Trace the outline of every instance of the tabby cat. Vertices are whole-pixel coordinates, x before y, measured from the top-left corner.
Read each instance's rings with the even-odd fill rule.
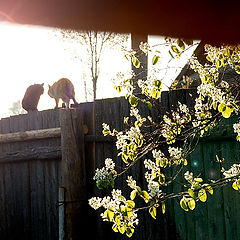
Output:
[[[78,104],[77,103],[75,99],[75,92],[74,87],[72,83],[69,79],[65,78],[61,78],[61,79],[54,83],[52,86],[48,85],[49,86],[48,95],[53,98],[54,98],[56,103],[56,107],[54,108],[58,108],[59,100],[60,98],[65,103],[67,108],[69,108],[69,103],[71,99],[73,100],[74,104]]]

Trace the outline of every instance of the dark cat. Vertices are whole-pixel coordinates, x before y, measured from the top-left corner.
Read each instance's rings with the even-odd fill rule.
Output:
[[[37,106],[41,95],[43,94],[44,90],[43,85],[45,84],[35,84],[30,86],[29,86],[26,91],[24,97],[22,101],[22,106],[27,112],[32,111],[37,111]]]

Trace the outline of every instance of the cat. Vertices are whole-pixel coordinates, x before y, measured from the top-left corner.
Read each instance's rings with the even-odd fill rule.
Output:
[[[27,88],[24,96],[22,100],[22,106],[27,112],[32,111],[36,111],[38,110],[37,107],[40,97],[43,93],[44,92],[44,88],[43,87],[44,83],[40,84],[36,84],[32,85]]]
[[[73,101],[75,106],[77,103],[75,99],[75,92],[74,87],[72,83],[69,79],[65,78],[61,78],[51,86],[49,85],[48,95],[53,98],[55,99],[56,104],[55,108],[58,108],[59,99],[61,98],[64,103],[65,103],[67,108],[69,108],[69,103],[72,98]]]

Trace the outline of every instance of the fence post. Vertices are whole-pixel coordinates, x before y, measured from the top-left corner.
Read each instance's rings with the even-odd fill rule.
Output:
[[[62,187],[64,187],[65,191],[65,239],[70,240],[70,239],[74,240],[79,239],[84,234],[84,230],[86,231],[85,221],[84,220],[86,209],[86,181],[85,164],[84,141],[84,136],[82,115],[79,114],[80,110],[74,109],[62,109],[60,112],[61,138],[62,158]]]

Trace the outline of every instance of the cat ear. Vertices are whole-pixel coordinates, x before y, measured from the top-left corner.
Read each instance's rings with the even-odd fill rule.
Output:
[[[41,85],[43,88],[44,84],[44,83],[42,83]]]
[[[50,88],[51,87],[48,83],[48,87]]]

